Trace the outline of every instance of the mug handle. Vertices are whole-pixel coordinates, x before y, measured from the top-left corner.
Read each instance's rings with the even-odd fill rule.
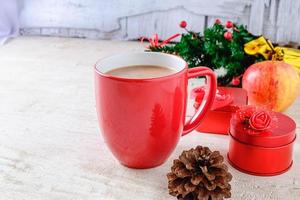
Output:
[[[216,77],[214,73],[210,68],[206,67],[198,66],[200,67],[196,67],[189,69],[188,70],[188,79],[193,78],[200,76],[204,76],[206,77],[207,89],[208,93],[206,93],[203,99],[199,108],[193,116],[185,123],[182,136],[183,136],[189,133],[195,129],[200,123],[206,112],[209,110],[213,103],[215,97],[217,86],[217,82]]]

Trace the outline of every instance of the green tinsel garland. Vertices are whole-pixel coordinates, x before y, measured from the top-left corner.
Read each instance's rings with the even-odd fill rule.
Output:
[[[217,69],[224,68],[226,72],[225,75],[218,77],[218,84],[221,86],[231,85],[234,78],[239,78],[251,64],[264,60],[262,56],[247,55],[244,51],[244,44],[258,37],[249,33],[245,26],[231,23],[233,22],[228,21],[225,26],[220,23],[220,20],[216,20],[216,23],[211,27],[205,29],[203,34],[187,30],[187,33],[182,34],[179,42],[174,44],[154,45],[150,45],[148,50],[150,51],[172,53],[180,56],[187,61],[189,67],[202,66],[207,66],[214,70]],[[186,21],[181,21],[180,26],[185,29],[186,27]],[[240,82],[232,85],[239,86]]]

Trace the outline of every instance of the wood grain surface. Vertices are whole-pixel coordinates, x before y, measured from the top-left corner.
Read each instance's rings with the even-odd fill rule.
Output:
[[[158,32],[161,39],[165,39],[171,35],[186,31],[178,27],[178,23],[182,20],[188,21],[188,29],[203,32],[204,28],[213,24],[216,18],[220,18],[224,22],[228,20],[247,25],[249,30],[254,34],[259,35],[263,34],[274,42],[279,42],[284,43],[293,42],[300,43],[300,35],[295,33],[299,32],[300,23],[298,23],[299,15],[300,1],[290,0],[192,0],[166,0],[162,1],[158,0],[114,0],[106,1],[84,0],[38,0],[18,1],[23,3],[23,8],[20,14],[21,34],[26,35],[45,35],[69,37],[99,38],[104,39],[120,39],[127,40],[136,39],[140,37],[149,37]]]
[[[100,41],[77,39],[30,37],[20,37],[0,48],[0,200],[131,200],[135,199],[144,200],[171,200],[176,198],[168,195],[166,174],[170,169],[173,160],[184,150],[200,145],[207,146],[214,150],[219,150],[224,156],[228,149],[228,136],[213,135],[194,132],[182,138],[177,147],[166,163],[157,168],[145,170],[135,170],[124,167],[117,162],[106,146],[99,131],[96,115],[94,96],[93,64],[100,58],[116,53],[132,51],[143,51],[143,46],[138,42]],[[232,189],[232,199],[239,200],[300,200],[300,140],[298,136],[294,149],[294,165],[287,173],[273,177],[260,177],[244,174],[229,166],[229,170],[233,174]],[[297,130],[299,134],[300,116],[300,99],[298,99],[286,113],[295,119],[298,124]],[[196,85],[195,80],[189,85]]]

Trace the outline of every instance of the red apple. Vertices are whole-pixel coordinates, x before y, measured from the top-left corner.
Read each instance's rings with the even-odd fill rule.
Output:
[[[281,112],[290,106],[296,98],[299,93],[300,87],[300,78],[296,70],[290,65],[281,61],[264,61],[262,62],[256,63],[250,66],[243,75],[242,86],[248,93],[248,100],[251,105],[261,106],[274,111]]]

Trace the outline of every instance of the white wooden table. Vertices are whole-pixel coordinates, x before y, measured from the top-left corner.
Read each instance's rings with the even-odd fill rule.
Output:
[[[176,199],[168,195],[166,174],[170,169],[172,161],[184,150],[200,145],[207,146],[214,150],[219,150],[224,156],[228,148],[228,136],[205,134],[194,132],[182,138],[176,149],[167,162],[159,167],[147,170],[134,170],[123,167],[115,160],[103,141],[99,132],[95,108],[94,94],[93,65],[97,59],[108,55],[125,51],[143,51],[143,46],[136,42],[100,41],[77,39],[50,38],[32,37],[20,37],[0,48],[0,200],[34,200],[38,199],[79,200],[87,200],[91,199],[100,200],[130,200],[134,199],[145,200]],[[271,177],[257,177],[244,174],[229,166],[230,170],[233,175],[232,188],[232,199],[250,200],[263,199],[282,199],[293,200],[300,199],[300,140],[298,136],[294,150],[294,164],[291,170],[282,175]],[[299,133],[300,117],[300,97],[297,102],[286,112],[298,122],[297,132]]]

